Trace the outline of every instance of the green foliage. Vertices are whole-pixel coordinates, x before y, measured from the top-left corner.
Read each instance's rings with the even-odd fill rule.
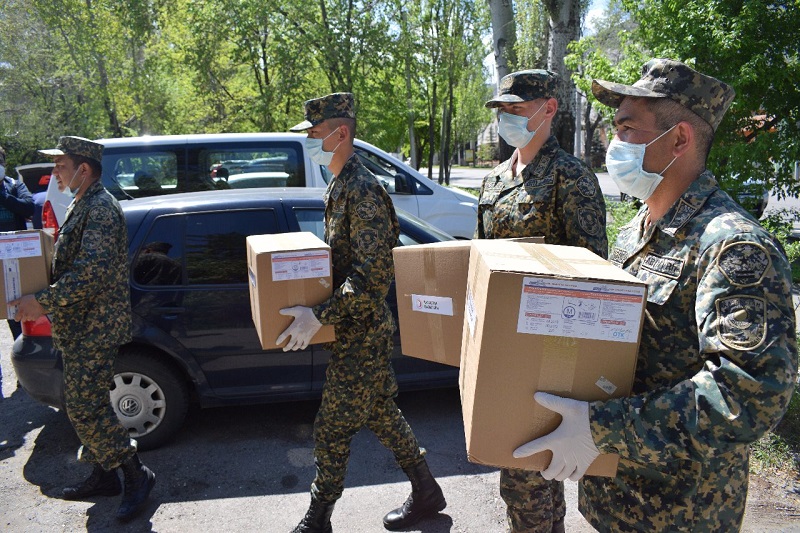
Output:
[[[689,0],[682,2],[671,0],[623,0],[622,4],[639,24],[637,40],[646,43],[655,57],[669,57],[684,61],[698,70],[730,83],[736,90],[736,98],[717,132],[715,144],[708,161],[708,168],[718,176],[744,176],[761,180],[782,193],[795,194],[800,192],[800,184],[793,179],[794,162],[800,160],[800,65],[800,49],[797,45],[797,30],[800,26],[800,5],[797,1],[751,0]]]
[[[800,241],[792,237],[794,222],[800,221],[800,213],[793,210],[782,209],[775,211],[770,211],[760,222],[764,228],[777,237],[783,246],[792,269],[792,278],[795,283],[800,283]]]
[[[632,220],[638,211],[638,207],[634,201],[611,201],[606,198],[607,222],[606,227],[609,247],[612,247],[616,241],[619,231],[622,227]]]
[[[94,138],[151,134],[269,131],[283,131],[302,120],[304,100],[336,91],[352,91],[356,94],[359,137],[391,151],[408,144],[408,123],[423,125],[424,138],[416,137],[420,146],[440,150],[443,139],[449,149],[474,138],[489,113],[481,106],[487,97],[482,61],[489,50],[480,38],[488,32],[489,20],[486,3],[463,0],[298,0],[173,0],[169,2],[145,0],[63,0],[56,9],[47,0],[8,0],[0,4],[0,107],[5,113],[0,125],[0,143],[8,146],[11,164],[36,160],[36,148],[53,144],[59,135],[71,134]]]

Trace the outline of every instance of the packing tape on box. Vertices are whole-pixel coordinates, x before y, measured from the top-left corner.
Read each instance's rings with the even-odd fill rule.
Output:
[[[19,259],[2,259],[4,274],[5,292],[7,301],[15,300],[22,296],[19,269]],[[17,306],[7,306],[7,316],[11,319],[16,316]]]
[[[536,390],[555,394],[572,392],[573,386],[573,380],[576,373],[578,354],[578,341],[572,337],[550,336],[543,336],[541,364],[538,384]]]
[[[442,316],[433,314],[428,317],[429,330],[431,335],[431,346],[435,359],[439,361],[445,361],[446,354],[445,347],[445,341],[442,323]],[[436,260],[434,250],[426,249],[423,254],[423,272],[424,286],[426,294],[438,294]]]

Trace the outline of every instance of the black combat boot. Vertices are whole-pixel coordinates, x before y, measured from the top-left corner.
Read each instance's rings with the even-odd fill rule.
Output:
[[[155,475],[150,469],[143,465],[139,459],[136,453],[133,457],[121,465],[124,476],[124,493],[123,498],[117,513],[117,519],[121,521],[126,521],[130,519],[140,511],[149,495],[155,483]]]
[[[62,491],[63,498],[69,500],[80,500],[94,496],[114,496],[119,495],[122,491],[122,486],[116,470],[108,471],[104,470],[99,464],[95,464],[92,472],[88,478],[81,483],[71,486],[65,487]]]
[[[390,512],[383,518],[385,528],[389,530],[405,529],[426,517],[442,511],[446,506],[446,501],[440,487],[431,474],[424,458],[421,462],[404,470],[408,476],[412,486],[412,492],[401,507]]]
[[[335,504],[335,502],[328,503],[319,501],[312,496],[310,506],[306,514],[299,524],[293,529],[291,533],[332,533],[332,526],[330,520]]]

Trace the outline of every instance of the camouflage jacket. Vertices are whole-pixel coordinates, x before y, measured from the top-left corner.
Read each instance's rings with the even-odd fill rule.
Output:
[[[36,293],[36,299],[51,316],[54,345],[58,348],[78,342],[103,346],[119,345],[131,340],[131,314],[128,273],[128,245],[126,224],[120,205],[99,181],[87,189],[84,195],[70,205],[56,243],[52,269],[52,285]]]
[[[606,259],[608,251],[605,202],[596,177],[582,162],[560,148],[554,136],[550,136],[533,160],[524,168],[519,176],[513,176],[511,169],[512,158],[500,164],[484,178],[480,194],[476,238],[500,238],[544,236],[546,243],[584,247]]]
[[[797,350],[789,264],[779,243],[719,187],[711,174],[705,171],[662,218],[646,229],[647,205],[620,233],[609,259],[648,284],[648,299],[632,397],[590,404],[591,431],[599,451],[620,453],[621,461],[616,479],[585,477],[581,482],[581,511],[599,531],[661,530],[682,531],[738,530],[744,513],[748,475],[748,446],[776,426],[785,412],[794,388],[797,371]]]
[[[397,245],[399,236],[399,225],[391,198],[372,173],[371,174],[354,154],[345,164],[341,172],[331,180],[324,196],[325,206],[325,239],[332,251],[334,293],[330,299],[314,307],[313,312],[322,324],[336,324],[337,336],[371,327],[378,323],[392,322],[392,317],[386,299],[390,285],[394,278],[394,267],[391,249]]]

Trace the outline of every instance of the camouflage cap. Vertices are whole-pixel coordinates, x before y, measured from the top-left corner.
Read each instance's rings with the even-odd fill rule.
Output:
[[[55,149],[38,150],[39,153],[49,156],[72,155],[83,156],[97,161],[102,163],[103,145],[82,137],[70,136],[61,136]]]
[[[352,93],[333,93],[319,98],[308,100],[304,103],[305,113],[305,120],[290,129],[290,131],[302,131],[313,127],[327,119],[338,118],[344,118],[355,119],[354,102],[354,98]]]
[[[561,80],[557,74],[547,70],[536,69],[515,72],[507,75],[502,78],[498,87],[498,95],[484,104],[488,108],[498,107],[503,103],[514,103],[535,100],[541,98],[554,98],[557,93],[558,86]]]
[[[674,100],[691,111],[707,122],[715,132],[736,93],[731,86],[715,78],[698,72],[680,62],[668,59],[652,59],[643,66],[641,78],[631,86],[597,79],[593,80],[592,87],[593,94],[600,102],[615,108],[619,107],[624,97],[667,98]]]

